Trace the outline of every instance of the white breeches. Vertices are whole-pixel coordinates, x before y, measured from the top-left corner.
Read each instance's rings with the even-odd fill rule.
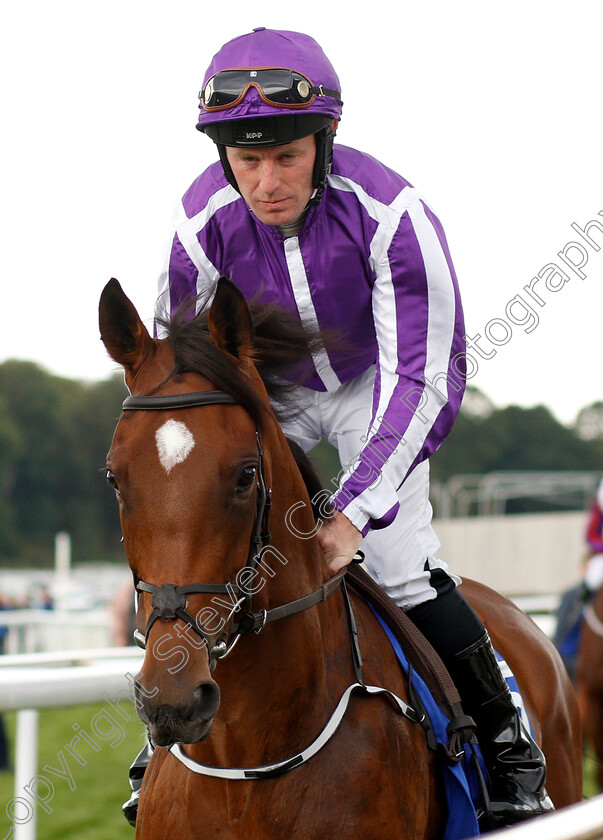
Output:
[[[400,507],[396,518],[388,527],[369,532],[362,543],[367,571],[404,610],[436,597],[436,591],[430,584],[430,569],[440,568],[446,571],[457,584],[461,581],[449,572],[447,564],[436,556],[441,546],[431,524],[432,508],[429,499],[429,464],[426,460],[416,467],[397,491]],[[283,431],[308,453],[324,436],[338,451],[343,470],[353,462],[363,447],[362,437],[366,435],[369,427],[375,369],[373,368],[333,392],[319,392],[304,388],[297,389],[298,404],[301,410],[295,418],[283,423]],[[337,486],[331,486],[330,491],[335,492]]]

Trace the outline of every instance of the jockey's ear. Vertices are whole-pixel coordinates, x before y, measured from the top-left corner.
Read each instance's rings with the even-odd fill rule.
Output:
[[[119,282],[115,279],[111,279],[104,288],[100,298],[99,311],[99,323],[101,338],[111,358],[125,368],[127,373],[136,371],[154,350],[154,342],[141,320],[135,307],[123,291]]]
[[[246,365],[251,363],[253,351],[253,327],[249,308],[243,295],[234,283],[225,277],[221,277],[218,282],[215,295],[209,312],[208,323],[210,335],[216,346]]]

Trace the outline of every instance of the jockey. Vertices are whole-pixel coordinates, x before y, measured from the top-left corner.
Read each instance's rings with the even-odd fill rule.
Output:
[[[545,759],[521,723],[482,622],[457,590],[458,579],[438,555],[439,543],[431,524],[428,458],[448,435],[460,407],[465,382],[464,327],[457,281],[442,226],[430,207],[406,180],[367,154],[333,143],[342,108],[340,80],[319,45],[305,34],[259,28],[227,43],[213,58],[202,83],[197,129],[214,140],[220,159],[194,181],[179,206],[159,288],[158,317],[169,315],[183,302],[210,290],[221,275],[227,275],[249,299],[275,303],[297,314],[305,326],[336,332],[342,339],[313,356],[314,367],[297,394],[302,411],[283,424],[284,433],[308,452],[324,435],[339,451],[342,469],[332,501],[336,511],[318,537],[332,573],[347,565],[361,545],[367,570],[422,631],[446,664],[459,690],[466,711],[473,716],[491,782],[492,814],[503,825],[553,809],[545,790]],[[133,769],[133,788],[139,787],[144,758]],[[123,809],[135,819],[136,793]]]
[[[603,583],[603,480],[601,480],[590,508],[585,536],[588,549],[582,565],[582,578],[580,583],[567,589],[562,593],[556,615],[556,626],[553,640],[563,660],[571,679],[575,683],[575,669],[584,618],[584,607],[592,600]]]
[[[586,532],[586,540],[591,556],[595,556],[603,554],[603,480],[601,480],[598,486],[596,495],[591,507]]]

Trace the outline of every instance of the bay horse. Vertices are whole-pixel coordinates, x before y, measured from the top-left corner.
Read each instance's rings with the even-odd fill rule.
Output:
[[[599,588],[593,599],[586,605],[576,660],[575,678],[584,734],[585,744],[591,746],[596,758],[596,777],[598,789],[603,792],[603,588]]]
[[[107,458],[107,477],[118,499],[125,549],[139,596],[136,632],[147,648],[134,688],[139,713],[156,748],[144,777],[136,827],[136,840],[240,839],[353,840],[435,840],[443,835],[446,813],[439,763],[414,715],[404,675],[374,613],[365,602],[330,576],[315,537],[322,507],[313,511],[305,480],[278,423],[269,397],[282,382],[283,365],[302,364],[308,352],[301,325],[266,313],[253,316],[236,286],[222,277],[207,315],[172,319],[167,338],[153,339],[116,280],[107,283],[100,300],[100,334],[110,356],[123,367],[129,392]],[[555,648],[526,615],[490,589],[468,581],[462,587],[516,676],[535,731],[549,762],[547,788],[557,808],[578,801],[581,794],[581,739],[574,695]],[[376,691],[352,690],[359,678],[352,639],[358,638],[365,682]],[[198,766],[217,768],[217,776],[192,772]],[[336,711],[347,704],[335,727]]]

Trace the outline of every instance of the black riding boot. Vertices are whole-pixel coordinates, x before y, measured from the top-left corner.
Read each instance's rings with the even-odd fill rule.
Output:
[[[553,805],[545,790],[546,765],[544,756],[524,726],[495,656],[488,634],[484,631],[482,638],[455,656],[448,668],[459,691],[464,709],[476,722],[476,732],[490,780],[490,817],[494,825],[507,825],[553,810]]]
[[[544,756],[523,725],[497,661],[487,633],[480,619],[443,570],[432,570],[431,582],[438,595],[435,599],[418,605],[407,613],[441,657],[458,689],[465,712],[473,717],[476,723],[476,732],[489,776],[491,805],[489,816],[492,825],[507,825],[553,810],[553,805],[545,790],[546,764]]]
[[[144,774],[153,753],[153,746],[147,741],[145,746],[136,758],[130,768],[129,773],[129,780],[132,793],[131,798],[122,805],[122,811],[127,821],[133,826],[135,826],[141,787]]]

